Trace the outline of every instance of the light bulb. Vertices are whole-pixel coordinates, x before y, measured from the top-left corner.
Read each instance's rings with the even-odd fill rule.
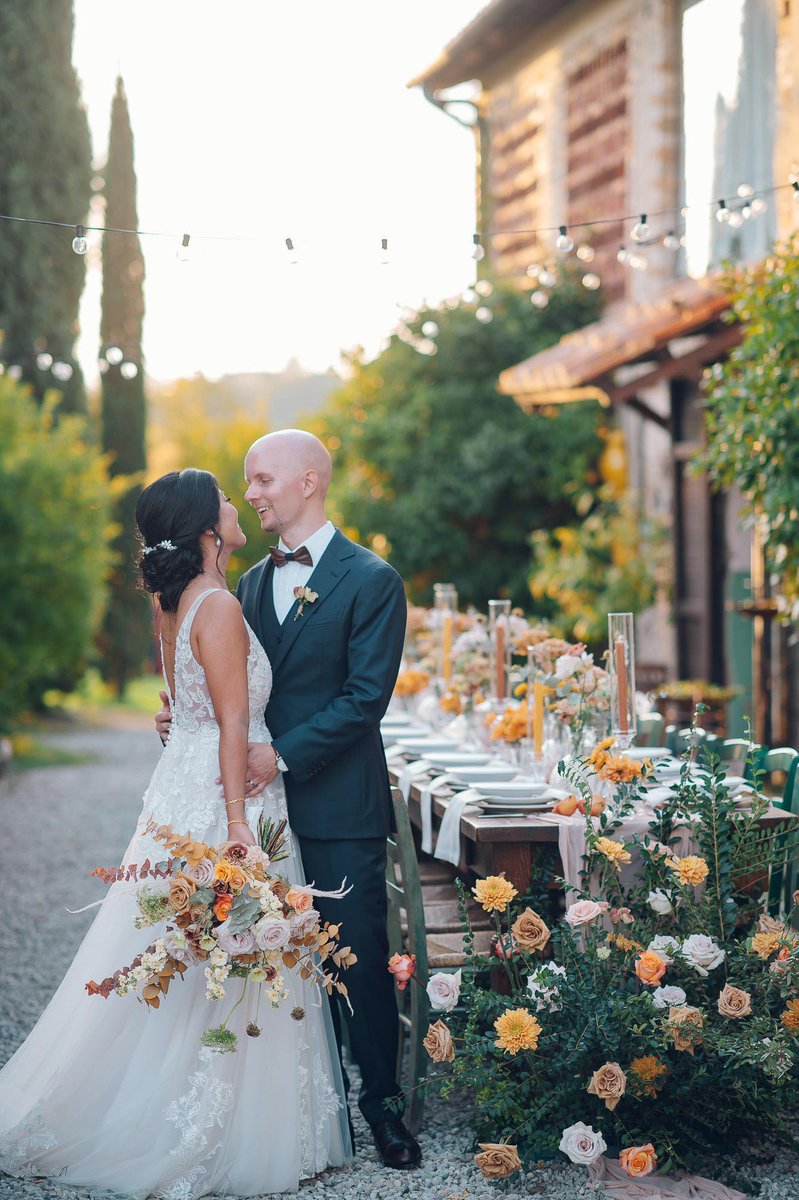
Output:
[[[296,252],[293,241],[289,236],[285,240],[286,248],[289,254],[289,261],[291,265],[296,265],[298,261],[297,253]]]
[[[380,258],[379,260],[381,265],[386,265],[389,263],[388,242],[388,238],[381,238],[381,245]]]
[[[133,362],[127,361],[122,363],[120,369],[120,373],[125,380],[133,380],[138,374],[138,366]]]
[[[676,252],[680,247],[680,239],[673,231],[669,231],[663,238],[663,246],[668,250]]]
[[[550,287],[554,286],[556,279],[555,273],[550,268],[545,267],[540,270],[538,277],[538,281],[542,287]]]
[[[741,227],[744,223],[744,219],[740,211],[735,210],[731,210],[728,223],[730,227],[736,229]]]
[[[65,382],[69,380],[73,374],[73,367],[68,363],[57,361],[53,363],[51,370],[54,377],[60,381]]]
[[[737,187],[737,195],[742,198],[748,198],[752,196],[754,190],[750,185],[743,183]]]
[[[641,214],[640,221],[636,223],[631,232],[632,239],[639,243],[644,242],[649,238],[651,231],[646,219],[646,214]]]
[[[725,199],[720,199],[718,202],[718,207],[715,216],[716,220],[721,224],[725,224],[729,223],[730,217],[730,210],[727,208]]]
[[[476,293],[473,288],[466,288],[462,294],[462,301],[467,304],[471,304],[475,302],[476,298]]]
[[[421,328],[423,335],[427,338],[435,338],[439,332],[439,327],[435,321],[429,320],[424,322]]]
[[[15,381],[19,381],[22,376],[22,367],[16,364],[9,367],[7,371],[8,377]]]
[[[108,363],[113,366],[118,365],[122,362],[124,356],[122,350],[117,346],[112,345],[106,349],[105,356]]]
[[[482,323],[487,324],[493,320],[493,313],[491,309],[485,306],[480,306],[475,313],[475,318]]]
[[[41,370],[47,370],[53,365],[53,356],[45,351],[36,355],[36,366]]]
[[[473,234],[473,243],[472,258],[476,261],[481,261],[485,256],[485,250],[481,242],[480,234]]]
[[[751,204],[745,203],[741,209],[741,215],[744,221],[749,220],[753,214]]]
[[[576,250],[576,255],[581,261],[589,263],[594,261],[596,253],[594,249],[590,245],[584,244],[578,246]]]
[[[539,264],[533,263],[527,267],[526,272],[529,277],[533,279],[538,279],[539,275],[541,269]]]
[[[600,288],[601,284],[601,279],[596,273],[590,272],[582,277],[582,285],[589,290],[596,290]]]
[[[630,255],[630,266],[636,270],[646,270],[648,267],[648,259],[642,255]]]
[[[752,215],[760,215],[766,212],[768,206],[766,201],[761,197],[755,197],[751,203],[751,209]]]
[[[793,179],[791,182],[793,197],[794,202],[799,202],[799,180]]]
[[[98,369],[101,375],[107,373],[109,366],[108,361],[104,358],[100,358],[98,361]]]
[[[574,248],[574,243],[572,239],[568,234],[566,225],[559,226],[559,234],[555,241],[555,248],[561,253],[568,253]]]
[[[531,303],[538,309],[545,309],[549,303],[549,297],[545,291],[537,290],[531,294],[530,299]]]
[[[483,297],[488,297],[493,293],[494,289],[493,285],[488,279],[481,279],[476,282],[474,286],[477,294]]]
[[[191,256],[189,245],[190,241],[190,235],[185,233],[182,237],[181,243],[176,252],[177,260],[182,263],[189,261]]]
[[[76,227],[76,234],[72,241],[72,248],[75,253],[79,255],[86,255],[88,248],[88,242],[85,235],[85,230],[83,225],[79,224]]]
[[[623,244],[619,249],[616,256],[618,262],[623,265],[627,265],[631,256]]]
[[[432,356],[436,354],[438,349],[436,343],[430,339],[422,339],[415,344],[416,351],[426,356]]]

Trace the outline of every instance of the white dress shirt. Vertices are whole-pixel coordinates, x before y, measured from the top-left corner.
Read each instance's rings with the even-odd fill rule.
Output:
[[[278,620],[282,625],[295,603],[294,589],[306,585],[335,533],[335,527],[329,519],[325,524],[303,542],[312,557],[313,565],[309,566],[290,560],[281,567],[273,569],[273,603]],[[281,538],[278,545],[285,553],[290,549]]]

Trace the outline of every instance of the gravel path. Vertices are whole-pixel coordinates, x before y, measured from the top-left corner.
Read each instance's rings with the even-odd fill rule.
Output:
[[[87,759],[79,764],[8,774],[0,779],[0,813],[3,835],[0,845],[0,889],[10,889],[25,867],[32,838],[36,838],[37,852],[59,864],[50,896],[26,904],[24,919],[20,907],[6,903],[0,934],[0,1064],[4,1063],[34,1024],[58,984],[94,914],[71,915],[65,911],[98,898],[100,885],[86,876],[92,865],[117,863],[134,827],[143,793],[160,751],[149,719],[115,717],[103,726],[70,725],[47,734],[48,742]],[[491,1196],[514,1200],[535,1195],[544,1200],[572,1200],[597,1195],[586,1186],[585,1171],[565,1162],[542,1164],[500,1185],[483,1182],[472,1162],[473,1140],[467,1124],[468,1109],[430,1097],[420,1141],[425,1155],[422,1169],[405,1174],[384,1169],[377,1161],[369,1133],[356,1108],[353,1114],[358,1145],[355,1162],[346,1170],[331,1172],[301,1186],[300,1200],[386,1200],[413,1196],[423,1200],[487,1200]],[[68,1188],[48,1180],[21,1182],[0,1174],[0,1200],[112,1200],[112,1193]],[[795,1200],[799,1195],[799,1157],[776,1156],[751,1174],[762,1184],[761,1200]]]

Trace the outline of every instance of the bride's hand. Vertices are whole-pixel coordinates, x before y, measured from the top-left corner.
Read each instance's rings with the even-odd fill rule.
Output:
[[[239,822],[232,822],[228,824],[228,830],[227,841],[231,843],[238,843],[246,845],[257,845],[256,839],[250,828],[244,824]]]

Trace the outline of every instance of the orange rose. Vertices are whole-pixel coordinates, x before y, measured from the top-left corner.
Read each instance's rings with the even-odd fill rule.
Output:
[[[650,986],[657,986],[662,978],[666,971],[666,963],[656,951],[646,950],[635,961],[635,973],[641,982]]]
[[[291,888],[286,896],[286,901],[291,908],[297,913],[304,912],[312,907],[313,898],[308,892],[298,888]]]
[[[221,860],[216,865],[214,871],[214,878],[217,882],[228,885],[233,877],[234,872],[238,869],[229,860]]]
[[[642,1177],[651,1173],[657,1162],[657,1156],[651,1143],[641,1146],[634,1146],[621,1151],[619,1158],[619,1164],[629,1177],[634,1178]]]
[[[226,920],[229,915],[233,901],[233,897],[228,894],[223,894],[218,897],[213,906],[213,912],[218,921],[222,922]]]
[[[178,872],[173,878],[170,883],[168,902],[173,911],[179,914],[185,913],[190,905],[192,897],[198,888],[196,882],[182,872]]]

